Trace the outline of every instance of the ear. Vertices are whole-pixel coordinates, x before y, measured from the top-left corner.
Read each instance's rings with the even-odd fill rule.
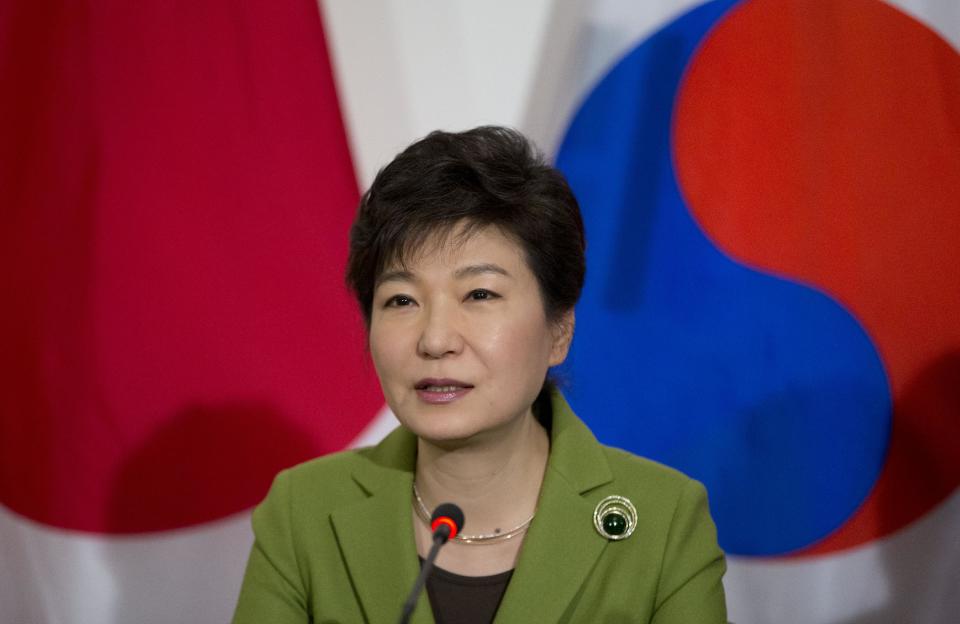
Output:
[[[553,325],[553,341],[550,353],[549,366],[555,366],[560,364],[566,359],[573,337],[575,322],[575,313],[573,307],[562,315]]]

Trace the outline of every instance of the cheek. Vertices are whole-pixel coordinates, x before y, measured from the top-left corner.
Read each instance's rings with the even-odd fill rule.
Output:
[[[391,376],[400,368],[398,360],[399,354],[398,341],[389,337],[388,333],[378,327],[371,327],[369,338],[369,350],[377,373],[382,383],[390,380]]]
[[[496,361],[501,368],[516,371],[515,377],[517,382],[528,375],[538,375],[547,369],[550,350],[550,338],[543,325],[534,318],[523,322],[505,323],[489,329],[485,343],[485,349],[491,359]]]

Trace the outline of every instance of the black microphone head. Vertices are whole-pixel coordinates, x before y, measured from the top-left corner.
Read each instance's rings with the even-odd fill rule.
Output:
[[[431,517],[431,528],[437,536],[438,530],[443,534],[444,540],[454,537],[462,528],[465,520],[463,512],[456,504],[450,503],[442,503],[436,507]]]

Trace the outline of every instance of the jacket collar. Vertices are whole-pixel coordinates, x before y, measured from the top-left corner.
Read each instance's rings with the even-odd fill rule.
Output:
[[[592,529],[593,507],[582,495],[613,480],[604,452],[588,428],[576,417],[561,394],[555,391],[551,398],[550,454],[535,518],[527,532],[516,569],[497,614],[496,622],[558,621],[608,543]],[[359,503],[335,511],[331,518],[353,583],[368,622],[394,622],[419,571],[410,512],[412,486],[416,457],[416,436],[400,426],[375,447],[360,452],[364,458],[352,476],[368,497]],[[428,600],[423,592],[411,621],[417,624],[430,624],[433,620]],[[561,552],[564,565],[556,565]]]

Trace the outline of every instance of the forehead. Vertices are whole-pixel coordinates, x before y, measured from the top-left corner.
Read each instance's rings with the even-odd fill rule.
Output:
[[[503,233],[499,228],[492,226],[469,228],[458,226],[448,231],[431,233],[415,248],[406,251],[404,255],[387,264],[381,272],[380,276],[399,271],[415,273],[430,271],[454,271],[466,265],[492,263],[500,266],[512,274],[529,271],[523,249],[513,238]]]

